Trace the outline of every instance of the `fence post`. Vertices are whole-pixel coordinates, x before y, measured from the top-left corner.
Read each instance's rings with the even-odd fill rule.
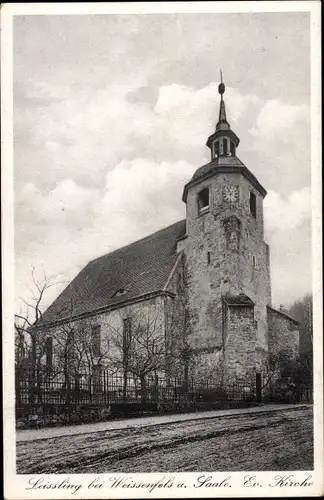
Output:
[[[79,379],[78,374],[76,369],[75,368],[74,379],[74,387],[75,403],[78,404],[79,404],[79,398],[80,392],[79,383]]]
[[[298,381],[296,389],[296,396],[297,402],[301,402],[303,398],[303,394],[302,393],[303,391],[300,381]]]
[[[36,385],[37,389],[36,396],[36,401],[38,405],[40,401],[40,377],[39,372],[40,374],[39,367],[37,364],[36,377]]]
[[[192,376],[191,379],[191,399],[193,402],[195,398],[194,391],[194,380]]]
[[[18,368],[16,368],[16,374],[15,378],[16,386],[16,408],[20,406],[21,402],[21,394],[20,387],[21,373],[20,374],[21,370],[20,367]]]
[[[256,401],[261,403],[262,401],[262,392],[261,379],[261,375],[260,373],[256,373]]]
[[[92,401],[92,378],[90,374],[89,376],[88,384],[89,390],[89,402],[91,405]]]
[[[106,398],[106,370],[104,370],[103,373],[103,384],[104,388],[103,386],[104,402],[106,406],[107,401]]]

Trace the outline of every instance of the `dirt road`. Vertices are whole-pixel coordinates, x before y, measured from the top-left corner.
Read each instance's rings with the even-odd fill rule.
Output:
[[[247,413],[179,422],[153,424],[148,426],[99,431],[86,434],[60,436],[32,441],[22,441],[17,443],[17,473],[107,473],[115,471],[122,472],[191,471],[290,470],[311,470],[313,466],[313,419],[311,407],[295,407],[297,408],[257,413]]]

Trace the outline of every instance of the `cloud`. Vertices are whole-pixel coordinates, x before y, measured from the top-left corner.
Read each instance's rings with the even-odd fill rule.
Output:
[[[216,82],[211,82],[198,88],[177,83],[163,84],[151,91],[136,78],[132,84],[119,85],[113,84],[86,93],[71,81],[64,90],[50,85],[46,81],[34,82],[40,92],[31,91],[23,106],[16,111],[16,131],[21,140],[15,149],[16,165],[16,287],[19,295],[23,283],[28,283],[30,265],[43,265],[49,274],[61,274],[69,281],[91,259],[136,240],[185,217],[185,207],[181,200],[183,187],[196,169],[209,160],[209,151],[205,146],[206,139],[213,131],[217,120],[219,96]],[[271,244],[273,287],[274,300],[286,301],[309,290],[310,282],[310,260],[308,231],[310,205],[309,172],[308,144],[305,129],[308,113],[308,107],[285,104],[277,100],[266,101],[250,93],[242,94],[235,88],[227,87],[225,97],[227,113],[232,128],[242,140],[238,154],[269,191],[265,201],[265,220],[267,240]],[[60,288],[51,291],[50,300]]]
[[[159,163],[142,158],[138,158],[130,161],[124,160],[107,174],[105,188],[100,199],[96,205],[96,222],[91,229],[92,233],[100,234],[110,247],[118,247],[151,233],[184,217],[185,207],[181,198],[183,186],[190,178],[196,167],[183,161],[179,161],[174,163],[164,162]]]
[[[71,178],[78,184],[95,188],[104,181],[106,173],[125,158],[130,160],[140,156],[160,161],[176,161],[181,159],[198,165],[209,160],[209,150],[204,146],[208,136],[212,133],[216,123],[219,97],[216,83],[212,82],[205,86],[197,89],[178,84],[162,85],[154,92],[143,91],[135,80],[132,86],[112,84],[94,92],[90,96],[74,86],[73,81],[63,87],[32,79],[28,88],[27,106],[16,110],[16,161],[20,174],[17,178],[17,187],[20,188],[28,182],[47,184],[47,189],[66,178]],[[259,99],[251,95],[243,96],[236,89],[227,88],[229,119],[238,126],[259,103]],[[19,166],[27,162],[30,168],[26,169]],[[134,99],[134,95],[144,95],[143,99]],[[44,175],[44,165],[46,165],[46,175]],[[32,118],[32,135],[30,132]],[[156,101],[153,106],[154,94]]]
[[[265,226],[268,232],[281,231],[291,231],[303,224],[306,220],[310,220],[311,216],[311,196],[310,187],[306,187],[300,190],[292,192],[286,197],[276,192],[269,191],[264,201],[265,221]]]
[[[51,225],[57,223],[72,227],[80,221],[80,214],[82,214],[82,223],[84,223],[84,215],[85,211],[89,212],[89,202],[94,199],[97,192],[96,190],[86,189],[78,185],[71,179],[65,179],[58,183],[56,187],[48,193],[42,193],[34,184],[30,183],[26,184],[17,196],[16,207],[17,214],[21,216],[24,223],[29,223],[37,225],[38,223]]]
[[[265,103],[260,110],[256,122],[256,127],[250,130],[251,135],[257,137],[268,138],[275,135],[275,137],[288,131],[298,122],[306,123],[309,116],[309,111],[307,105],[301,105],[301,106],[286,104],[277,99],[270,100]]]
[[[218,119],[217,113],[219,102],[218,83],[212,82],[204,87],[197,89],[176,84],[161,87],[155,109],[156,113],[163,117],[162,127],[168,130],[173,139],[181,148],[188,147],[193,147],[200,148],[206,141],[208,135],[212,133]],[[247,113],[256,107],[262,105],[262,101],[255,96],[249,95],[243,95],[236,89],[228,87],[226,91],[225,99],[226,103],[228,119],[232,124],[240,124],[245,118]]]
[[[311,290],[311,203],[310,188],[306,187],[285,196],[277,192],[269,191],[264,202],[265,228],[265,238],[270,246],[271,279],[274,305],[283,304],[287,306],[293,301],[303,296],[306,292]]]
[[[181,198],[183,186],[190,178],[196,167],[184,161],[159,163],[143,158],[138,158],[130,161],[124,160],[107,173],[105,182],[101,189],[84,188],[69,178],[59,182],[55,188],[47,193],[43,193],[31,183],[24,186],[17,198],[16,245],[17,286],[20,291],[25,283],[29,284],[30,278],[29,274],[31,263],[38,269],[42,265],[48,274],[59,274],[69,280],[90,260],[142,237],[183,218],[185,214],[185,207]],[[53,300],[61,288],[54,288],[48,293],[47,301]]]
[[[250,124],[248,136],[244,138],[245,142],[244,160],[247,165],[251,165],[255,168],[254,172],[265,187],[270,190],[288,194],[298,191],[310,184],[310,111],[308,105],[291,105],[278,100],[263,101],[256,110],[255,120]]]
[[[267,230],[267,240],[270,245],[271,280],[272,288],[273,303],[276,308],[280,303],[289,306],[293,301],[302,297],[308,292],[312,290],[311,257],[311,224],[309,218],[292,230],[288,227],[285,229],[271,233]]]

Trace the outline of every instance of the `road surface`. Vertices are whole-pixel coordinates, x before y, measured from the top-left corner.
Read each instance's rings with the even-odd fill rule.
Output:
[[[101,424],[94,425],[92,431],[75,433],[77,428],[69,429],[70,433],[64,435],[54,434],[61,429],[52,429],[53,435],[49,433],[50,429],[44,429],[42,438],[30,440],[26,438],[26,431],[17,435],[17,473],[98,473],[121,472],[155,472],[204,471],[311,470],[313,466],[313,418],[311,406],[286,406],[253,411],[241,410],[223,412],[216,415],[208,414],[204,416],[197,414],[195,418],[184,420],[176,417],[165,421],[160,417],[150,418],[149,423],[142,425],[129,421],[108,429],[109,422],[105,422],[106,428],[102,429]]]

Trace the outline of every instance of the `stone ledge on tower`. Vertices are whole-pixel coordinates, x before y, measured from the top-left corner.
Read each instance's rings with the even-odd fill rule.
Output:
[[[237,295],[227,294],[223,297],[224,302],[229,306],[240,306],[245,307],[249,306],[254,307],[255,303],[245,294],[241,293]]]

